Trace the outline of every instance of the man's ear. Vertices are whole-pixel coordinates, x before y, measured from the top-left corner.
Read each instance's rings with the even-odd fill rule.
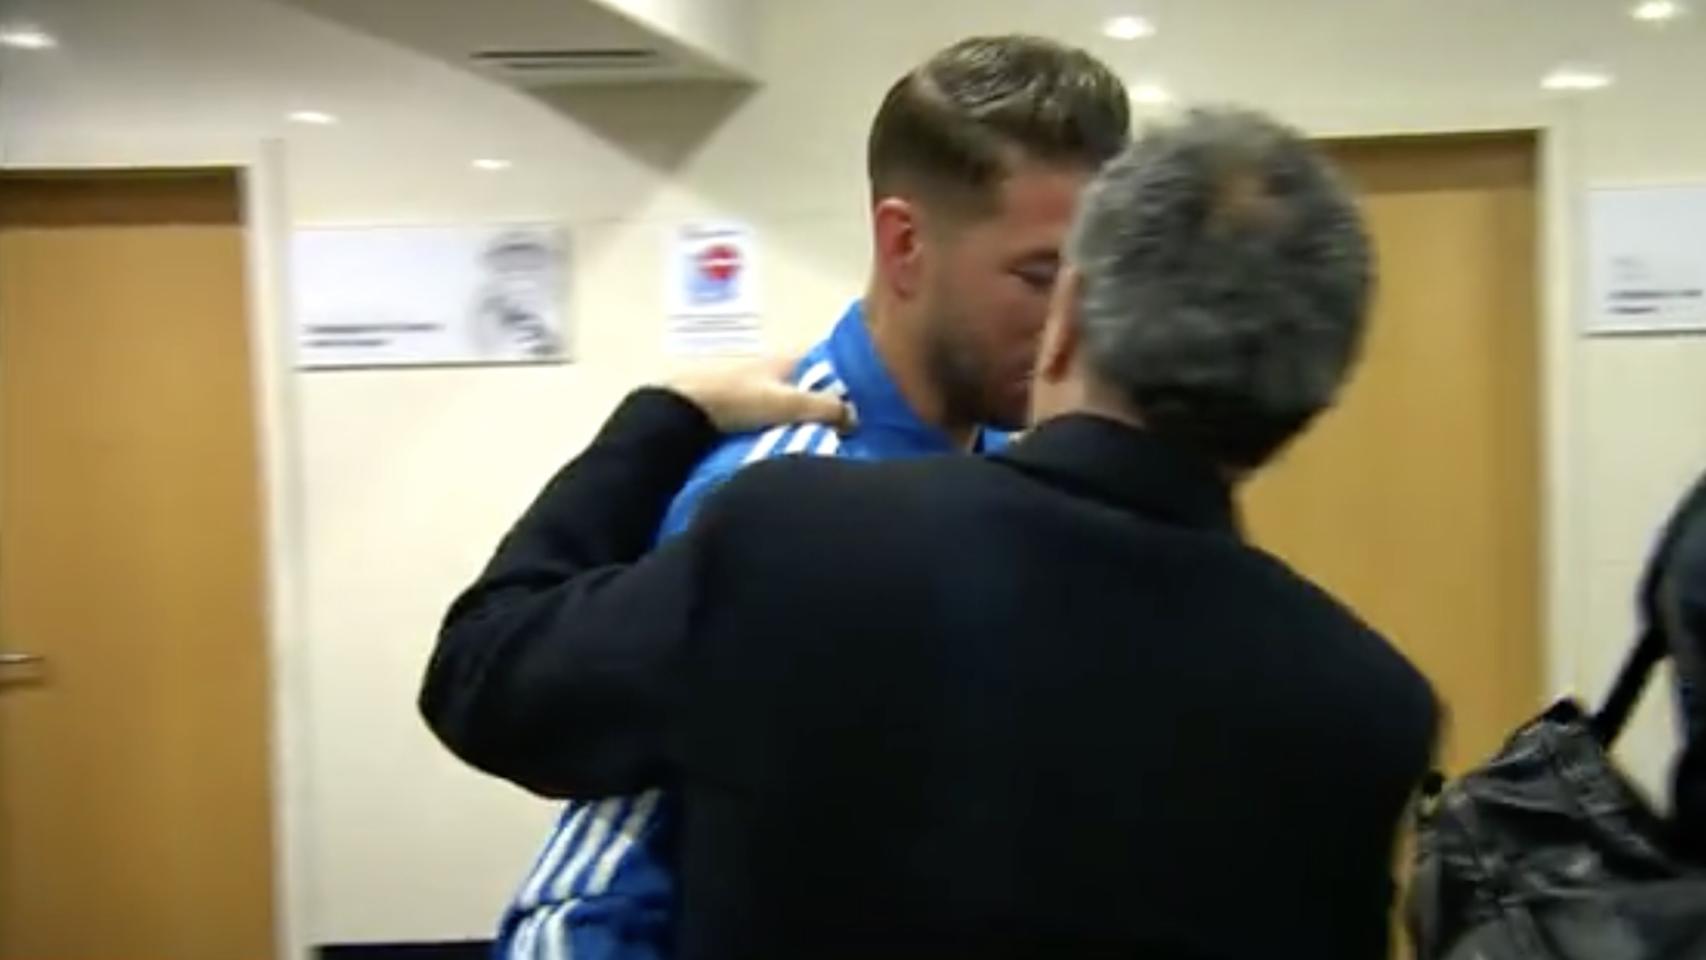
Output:
[[[1037,371],[1040,377],[1051,382],[1060,382],[1071,373],[1078,358],[1081,342],[1078,320],[1082,291],[1082,276],[1076,269],[1065,265],[1057,277],[1039,351]]]
[[[919,210],[911,201],[897,197],[886,197],[877,203],[873,212],[875,249],[874,256],[879,279],[900,299],[910,299],[916,295],[922,283],[922,227]]]

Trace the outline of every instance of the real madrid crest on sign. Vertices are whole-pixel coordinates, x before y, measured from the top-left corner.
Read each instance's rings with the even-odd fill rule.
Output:
[[[724,239],[718,239],[696,249],[693,255],[693,268],[689,281],[689,299],[695,307],[715,307],[739,301],[745,276],[742,246]]]
[[[568,360],[567,327],[563,306],[567,283],[568,233],[558,224],[476,224],[307,227],[292,236],[291,275],[298,367],[305,369],[461,364],[555,363]]]

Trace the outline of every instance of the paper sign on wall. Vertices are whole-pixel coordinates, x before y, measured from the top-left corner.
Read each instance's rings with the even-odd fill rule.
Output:
[[[732,224],[683,225],[670,236],[666,267],[667,292],[666,348],[670,353],[690,355],[741,354],[757,352],[762,346],[758,277],[757,245],[751,229]]]
[[[1589,195],[1587,213],[1590,262],[1590,301],[1586,315],[1587,332],[1598,334],[1706,331],[1706,185],[1641,188],[1594,189]]]
[[[559,362],[566,359],[566,333],[562,309],[567,240],[562,228],[544,225],[317,228],[298,231],[293,238],[292,285],[299,367],[311,369],[475,363]]]

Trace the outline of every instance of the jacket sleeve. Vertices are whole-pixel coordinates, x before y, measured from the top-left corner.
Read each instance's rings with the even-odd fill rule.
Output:
[[[597,797],[635,792],[667,780],[664,741],[672,664],[685,640],[696,591],[696,546],[691,538],[679,538],[651,552],[658,523],[691,470],[719,436],[697,407],[664,390],[642,390],[627,398],[585,452],[556,475],[503,541],[481,577],[449,608],[419,694],[421,711],[433,731],[454,754],[476,767],[550,797]]]

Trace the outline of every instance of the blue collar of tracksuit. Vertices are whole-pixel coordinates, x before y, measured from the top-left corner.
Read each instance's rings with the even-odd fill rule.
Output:
[[[855,435],[861,442],[881,449],[884,456],[904,456],[962,452],[946,433],[920,419],[907,402],[878,354],[871,335],[862,301],[854,301],[838,322],[827,342],[828,354],[835,371],[847,388],[847,396],[857,412],[860,427]],[[1006,434],[989,428],[980,428],[973,449],[979,453],[992,452],[1006,446]]]

